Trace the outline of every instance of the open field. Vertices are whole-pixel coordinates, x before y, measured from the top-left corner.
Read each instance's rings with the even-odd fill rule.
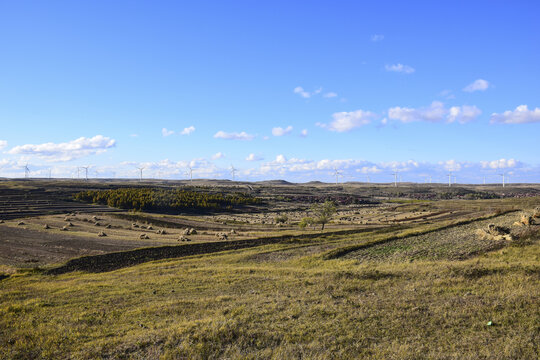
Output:
[[[53,213],[44,208],[19,219],[7,215],[0,226],[0,359],[160,359],[286,359],[425,359],[535,359],[540,355],[540,225],[516,226],[522,213],[533,214],[533,208],[540,205],[536,184],[504,188],[473,186],[451,189],[435,186],[406,186],[395,188],[384,185],[350,184],[343,185],[264,183],[248,184],[219,182],[200,184],[196,191],[244,191],[265,200],[261,205],[222,212],[165,214],[111,210],[93,211],[93,205],[71,202],[71,196],[79,190],[138,185],[134,183],[77,182],[65,181],[47,183],[38,181],[1,183],[0,199],[23,187],[41,195],[49,192],[51,204],[60,200],[75,206]],[[318,225],[300,229],[297,223],[310,212],[310,204],[330,198],[340,205],[323,232]],[[509,228],[514,239],[480,238],[475,232],[491,224]],[[176,187],[183,184],[156,182],[145,186]],[[186,235],[185,229],[195,229],[197,233]],[[215,234],[227,234],[226,240]]]

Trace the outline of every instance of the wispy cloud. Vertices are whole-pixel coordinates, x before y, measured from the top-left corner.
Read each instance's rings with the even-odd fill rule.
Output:
[[[174,134],[174,131],[173,130],[169,130],[165,128],[162,128],[162,135],[163,137],[167,137]]]
[[[334,92],[330,92],[323,94],[323,97],[328,98],[333,98],[338,96],[338,94]]]
[[[374,34],[373,36],[372,34],[370,38],[372,42],[378,42],[384,40],[384,35],[380,34]]]
[[[527,105],[519,105],[515,110],[511,111],[506,111],[501,114],[495,113],[492,114],[490,120],[491,123],[518,124],[527,123],[536,123],[540,122],[540,108],[537,107],[533,110],[529,110]]]
[[[34,155],[45,159],[48,161],[67,161],[80,158],[91,155],[102,153],[115,146],[116,142],[115,140],[101,135],[97,135],[91,138],[81,137],[73,141],[62,143],[52,143],[52,142],[34,145],[35,144],[28,144],[14,147],[7,153],[15,155]]]
[[[466,86],[463,90],[463,91],[468,92],[483,91],[487,90],[490,86],[489,82],[483,79],[477,79],[472,83]]]
[[[394,64],[388,65],[385,66],[386,71],[392,72],[396,72],[408,74],[411,74],[415,72],[415,70],[413,67],[399,63],[398,64]]]
[[[8,144],[6,140],[0,140],[0,150],[8,146],[6,145]]]
[[[501,159],[489,161],[481,161],[482,168],[495,169],[505,169],[514,168],[520,165],[520,162],[519,162],[512,158],[513,159],[507,159],[503,158]]]
[[[293,128],[292,126],[289,126],[285,128],[279,127],[274,127],[272,130],[272,135],[277,136],[277,137],[286,135],[292,132]]]
[[[308,135],[308,131],[307,129],[303,129],[302,131],[301,129],[300,136],[303,137],[307,137]]]
[[[243,131],[239,133],[237,132],[230,132],[218,131],[214,136],[214,138],[232,140],[253,140],[255,137],[255,135],[249,134]]]
[[[212,156],[213,161],[214,160],[221,159],[225,157],[225,155],[221,152],[219,152],[215,154]]]
[[[374,113],[369,111],[359,110],[349,112],[337,112],[332,115],[334,120],[329,124],[317,123],[316,125],[322,128],[337,132],[346,132],[362,126],[368,124],[378,116]]]
[[[455,106],[447,109],[441,101],[433,101],[429,106],[425,107],[415,108],[401,107],[397,106],[389,109],[388,114],[389,119],[396,120],[406,123],[418,121],[423,121],[436,123],[444,121],[451,122],[467,123],[477,118],[481,114],[481,110],[474,106],[470,106],[466,105],[462,106]]]
[[[190,126],[185,128],[179,133],[182,135],[189,135],[195,131],[195,127],[194,126]]]
[[[264,159],[262,157],[257,155],[253,153],[252,153],[248,155],[245,160],[248,161],[259,161]]]

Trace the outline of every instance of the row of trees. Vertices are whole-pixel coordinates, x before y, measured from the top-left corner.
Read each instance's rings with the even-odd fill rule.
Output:
[[[255,198],[241,193],[229,194],[214,194],[183,190],[171,190],[144,188],[123,188],[111,190],[91,190],[77,193],[74,200],[99,204],[124,209],[142,211],[150,211],[171,212],[201,210],[210,210],[231,209],[235,207],[262,203],[261,199]]]

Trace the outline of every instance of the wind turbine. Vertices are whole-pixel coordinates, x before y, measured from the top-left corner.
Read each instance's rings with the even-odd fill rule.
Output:
[[[77,177],[79,180],[80,176],[80,167],[77,167]]]
[[[370,176],[366,174],[366,182],[369,183],[370,183]]]
[[[88,170],[90,166],[87,165],[87,166],[80,167],[85,170],[85,180],[88,181]]]
[[[447,174],[448,178],[448,186],[451,187],[451,183],[452,173],[451,171]]]
[[[26,180],[29,176],[30,171],[28,166],[28,162],[24,167],[25,173],[25,178]]]
[[[393,174],[394,178],[394,186],[397,187],[397,177],[399,173],[398,170],[394,170]]]
[[[502,186],[505,187],[505,180],[506,172],[504,172],[498,175],[502,176]]]
[[[49,167],[48,174],[49,174],[48,178],[51,179],[51,175],[52,171]]]
[[[336,167],[334,167],[334,172],[333,174],[336,178],[336,186],[338,183],[338,179],[341,174],[342,176],[342,173],[338,171]]]
[[[193,176],[192,178],[193,168],[190,166],[188,166],[189,171],[185,172],[187,173],[185,174],[190,176],[190,183],[192,183]]]
[[[142,183],[142,179],[143,171],[144,167],[137,167],[137,168],[140,172],[140,180]]]
[[[237,170],[238,169],[234,168],[234,167],[231,163],[231,167],[230,170],[232,175],[232,179],[234,182],[235,178],[235,174]]]

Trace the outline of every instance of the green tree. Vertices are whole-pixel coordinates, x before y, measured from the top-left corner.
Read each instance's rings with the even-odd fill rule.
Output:
[[[324,230],[325,224],[329,222],[331,218],[336,211],[336,205],[331,201],[326,201],[321,204],[314,204],[311,208],[311,210],[314,214],[316,223],[321,224],[321,231]]]
[[[311,225],[315,224],[315,220],[311,217],[305,217],[303,218],[302,218],[298,225],[301,229],[305,229],[307,226],[311,226]]]

